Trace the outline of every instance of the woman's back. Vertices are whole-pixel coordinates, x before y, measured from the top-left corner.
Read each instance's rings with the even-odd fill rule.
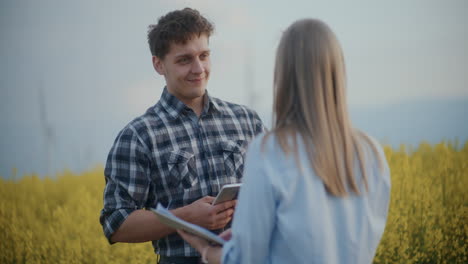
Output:
[[[374,142],[384,166],[380,169],[378,159],[365,139],[360,140],[365,158],[365,166],[369,191],[366,192],[357,160],[354,167],[355,176],[362,194],[358,196],[351,193],[345,198],[333,196],[328,193],[322,181],[315,173],[311,166],[301,141],[298,145],[298,156],[302,165],[300,169],[293,155],[285,155],[274,137],[270,136],[266,142],[262,152],[262,137],[257,138],[250,145],[245,166],[244,181],[234,219],[232,240],[223,248],[223,263],[371,263],[377,247],[384,230],[388,209],[390,190],[389,170],[382,150],[378,144]]]

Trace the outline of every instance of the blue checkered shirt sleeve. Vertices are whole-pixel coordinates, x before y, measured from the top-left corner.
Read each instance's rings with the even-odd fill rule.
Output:
[[[119,227],[127,217],[130,214],[135,210],[144,208],[149,195],[149,190],[152,183],[149,179],[151,162],[148,153],[148,149],[141,140],[133,127],[130,125],[120,132],[108,156],[105,171],[106,188],[104,192],[104,207],[101,212],[100,221],[104,229],[104,233],[111,244],[110,237]]]

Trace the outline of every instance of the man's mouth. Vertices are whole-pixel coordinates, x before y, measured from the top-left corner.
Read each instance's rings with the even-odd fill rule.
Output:
[[[200,82],[204,79],[200,77],[201,78],[188,79],[189,82],[196,83]]]

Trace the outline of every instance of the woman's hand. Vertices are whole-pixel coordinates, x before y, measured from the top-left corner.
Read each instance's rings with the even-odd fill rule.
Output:
[[[226,230],[219,235],[219,238],[220,236],[223,240],[228,241],[231,239],[232,235],[231,228],[230,228]]]
[[[177,231],[182,238],[198,251],[201,253],[204,247],[208,246],[209,244],[206,240],[199,237],[190,233],[186,232],[182,230],[177,230]],[[223,240],[228,241],[231,239],[232,236],[231,227],[223,232],[219,235]]]
[[[182,230],[177,230],[178,234],[187,242],[193,247],[201,254],[204,247],[209,246],[209,244],[206,240],[192,234],[184,231]]]
[[[206,263],[215,264],[220,264],[221,262],[222,247],[216,246],[210,246],[210,245],[206,240],[199,237],[191,234],[182,230],[177,230],[178,234],[201,254],[202,258],[202,260],[207,261],[209,262]]]

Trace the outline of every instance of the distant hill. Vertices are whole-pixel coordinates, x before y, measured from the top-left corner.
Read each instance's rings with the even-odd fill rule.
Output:
[[[443,140],[453,140],[457,139],[463,144],[468,138],[468,99],[458,99],[460,100],[407,102],[398,104],[364,108],[351,107],[351,118],[355,126],[372,135],[383,143],[389,144],[396,146],[402,143],[413,145],[417,145],[423,140],[432,143],[437,143]]]
[[[395,147],[401,144],[407,144],[415,146],[424,141],[435,144],[444,140],[454,141],[456,138],[463,144],[468,138],[468,98],[441,101],[431,100],[407,102],[392,105],[372,106],[360,107],[362,106],[350,106],[350,113],[353,125],[379,140],[382,144],[390,144]],[[271,123],[271,113],[262,110],[259,114],[269,127]]]

